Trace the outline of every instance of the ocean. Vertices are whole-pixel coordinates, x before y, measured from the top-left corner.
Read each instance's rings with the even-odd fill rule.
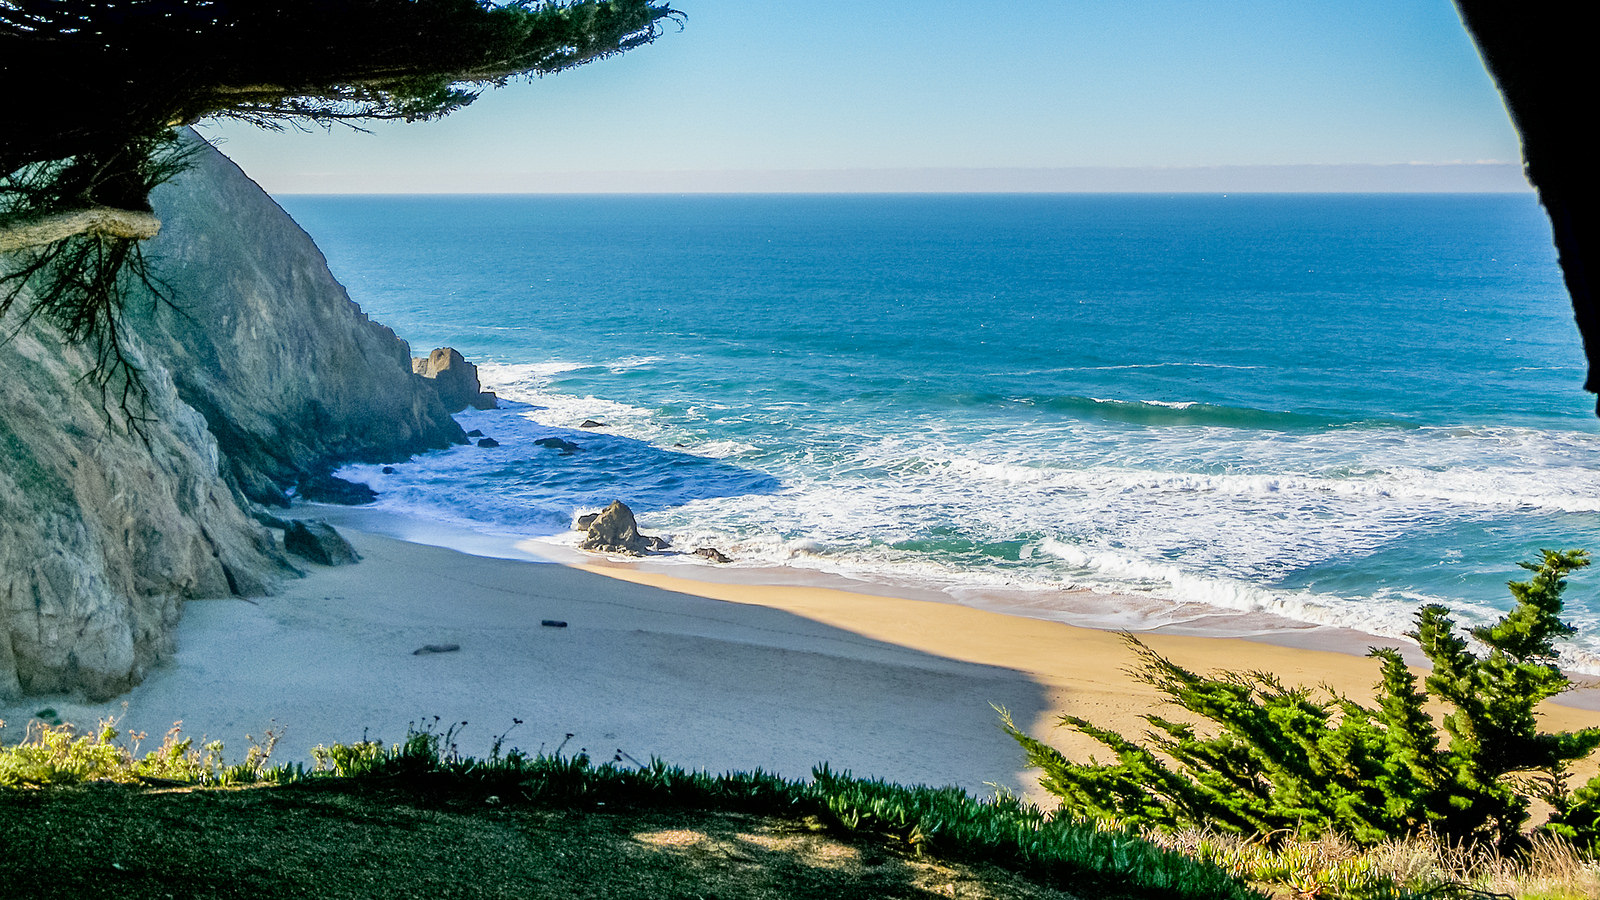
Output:
[[[1505,584],[1539,548],[1600,547],[1600,433],[1546,220],[1532,195],[1017,195],[286,197],[280,201],[314,238],[355,301],[422,353],[451,345],[476,362],[505,408],[458,417],[501,443],[428,454],[394,467],[349,466],[340,473],[378,490],[377,509],[485,534],[571,546],[573,517],[619,498],[681,550],[717,546],[756,579],[778,567],[1046,618],[1148,628],[1232,610],[1400,636],[1422,603],[1446,603],[1468,624],[1487,621],[1511,605]],[[1568,618],[1581,629],[1564,661],[1575,670],[1600,674],[1600,578],[1579,575],[1568,593]],[[583,448],[568,455],[533,442],[559,436]]]

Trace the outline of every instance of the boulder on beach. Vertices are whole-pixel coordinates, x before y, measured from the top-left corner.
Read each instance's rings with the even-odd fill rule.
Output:
[[[715,563],[729,563],[733,560],[718,549],[711,547],[703,547],[694,551],[693,555],[704,558]]]
[[[620,501],[614,501],[599,513],[579,518],[580,526],[588,534],[578,545],[579,549],[597,552],[639,556],[668,547],[668,542],[660,537],[646,536],[639,533],[632,510]]]
[[[289,553],[322,565],[333,566],[352,564],[360,561],[360,556],[344,537],[324,521],[313,520],[295,520],[289,522],[284,537],[284,548]]]

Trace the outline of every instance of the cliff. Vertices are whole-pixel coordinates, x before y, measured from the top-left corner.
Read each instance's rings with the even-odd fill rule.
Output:
[[[186,598],[268,593],[278,579],[293,574],[270,534],[241,510],[245,499],[282,504],[285,489],[347,460],[384,461],[466,440],[429,385],[412,373],[409,347],[388,329],[368,320],[331,275],[319,250],[281,209],[223,156],[207,146],[188,171],[151,198],[164,230],[146,247],[176,304],[137,303],[125,314],[125,344],[151,394],[139,430],[108,413],[101,393],[84,377],[92,361],[46,324],[0,321],[0,475],[0,696],[74,691],[98,699],[126,690],[171,650],[171,632]]]

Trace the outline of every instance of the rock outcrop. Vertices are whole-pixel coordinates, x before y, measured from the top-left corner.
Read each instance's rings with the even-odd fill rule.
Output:
[[[171,631],[185,599],[263,593],[294,571],[262,523],[245,512],[243,498],[282,504],[286,488],[315,479],[345,460],[385,461],[466,440],[430,386],[411,372],[409,346],[362,314],[330,274],[318,249],[279,207],[225,158],[208,147],[200,150],[191,169],[152,196],[162,233],[144,248],[171,289],[178,308],[135,302],[126,310],[122,340],[150,395],[133,428],[85,377],[94,360],[47,325],[18,317],[33,298],[24,296],[0,328],[0,543],[0,697],[73,691],[98,700],[123,692],[171,651]]]
[[[54,330],[35,322],[0,345],[0,366],[8,375],[0,385],[0,668],[0,696],[78,691],[95,700],[113,696],[138,682],[152,665],[171,652],[171,632],[185,598],[260,593],[288,569],[267,530],[242,512],[227,484],[220,478],[218,449],[204,419],[180,399],[166,368],[154,363],[134,336],[126,341],[150,394],[140,435],[107,411],[99,391],[82,378],[92,362],[81,349],[67,348]]]
[[[320,565],[335,566],[352,564],[360,561],[361,557],[343,536],[325,522],[313,520],[295,520],[287,523],[284,536],[284,547],[287,552]]]
[[[485,410],[498,408],[497,395],[482,390],[476,366],[468,361],[455,349],[446,347],[433,349],[428,356],[413,358],[411,363],[413,372],[430,381],[448,412],[455,413],[470,408]]]
[[[152,200],[164,229],[146,248],[172,289],[175,306],[138,304],[127,324],[150,344],[153,357],[169,367],[181,399],[203,415],[222,452],[223,475],[247,497],[258,503],[283,505],[286,489],[346,461],[383,462],[466,440],[433,391],[411,374],[410,347],[386,327],[370,321],[331,274],[321,251],[284,211],[228,159],[207,146],[196,156],[189,171],[153,192]]]
[[[580,517],[576,529],[586,531],[586,535],[578,545],[579,549],[597,552],[641,556],[653,551],[665,549],[670,545],[664,538],[642,535],[638,530],[632,509],[620,501],[614,501],[601,512]]]

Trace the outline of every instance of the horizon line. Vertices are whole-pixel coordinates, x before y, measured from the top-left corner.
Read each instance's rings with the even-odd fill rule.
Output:
[[[1111,166],[1045,167],[961,167],[544,172],[381,174],[353,179],[345,172],[263,173],[261,180],[270,193],[290,195],[743,194],[1071,194],[1470,193],[1533,194],[1520,163],[1485,161],[1467,163],[1309,164],[1117,167]]]

